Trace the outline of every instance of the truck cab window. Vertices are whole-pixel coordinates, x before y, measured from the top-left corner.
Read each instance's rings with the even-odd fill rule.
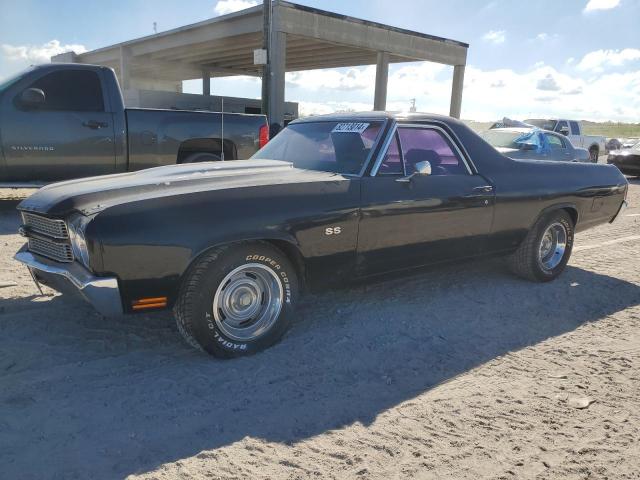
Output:
[[[568,133],[569,128],[567,122],[565,121],[559,121],[554,131],[565,134],[563,132],[563,130],[567,132]]]
[[[100,112],[105,110],[101,85],[98,75],[94,71],[72,70],[63,70],[50,73],[32,83],[28,88],[34,88],[41,89],[45,95],[45,103],[40,109],[58,111],[85,111]]]
[[[549,134],[545,134],[545,136],[548,142],[551,149],[561,149],[566,148],[565,143],[564,145],[564,140],[559,137],[555,135]]]
[[[573,121],[570,122],[571,134],[574,135],[579,136],[580,134],[580,129],[578,123],[579,122]]]

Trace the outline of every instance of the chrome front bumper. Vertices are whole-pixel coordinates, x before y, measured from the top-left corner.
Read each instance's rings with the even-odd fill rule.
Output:
[[[77,262],[65,264],[56,262],[28,252],[25,245],[13,258],[26,265],[37,280],[58,291],[64,291],[65,283],[72,285],[98,312],[105,316],[117,316],[123,314],[122,304],[117,279],[113,277],[95,277],[90,272]]]

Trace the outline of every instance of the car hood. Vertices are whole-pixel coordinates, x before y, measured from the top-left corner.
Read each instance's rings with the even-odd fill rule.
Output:
[[[506,156],[515,159],[528,158],[527,152],[520,149],[509,148],[505,147],[495,147],[497,151]]]
[[[625,149],[613,150],[609,152],[610,155],[621,156],[636,155],[640,155],[640,149],[627,148]]]
[[[503,147],[496,147],[495,146],[496,150],[505,155],[507,155],[511,153],[517,152],[520,150],[518,149]]]
[[[129,173],[86,178],[52,184],[42,188],[18,205],[20,210],[62,217],[75,210],[89,216],[112,206],[130,202],[205,191],[299,182],[340,179],[345,177],[333,173],[296,169],[288,162],[269,160],[237,160],[239,161],[210,162],[160,167]]]

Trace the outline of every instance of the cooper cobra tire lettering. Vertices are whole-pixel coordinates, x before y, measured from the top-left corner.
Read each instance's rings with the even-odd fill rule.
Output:
[[[174,310],[179,331],[189,343],[217,357],[228,358],[252,354],[262,350],[277,342],[287,330],[291,322],[298,292],[298,284],[297,273],[287,256],[271,244],[264,242],[252,242],[226,245],[209,251],[196,260],[185,275]],[[266,266],[274,272],[282,288],[282,307],[279,315],[269,329],[250,340],[229,338],[219,326],[220,316],[214,310],[214,295],[228,273],[247,263],[258,263]]]

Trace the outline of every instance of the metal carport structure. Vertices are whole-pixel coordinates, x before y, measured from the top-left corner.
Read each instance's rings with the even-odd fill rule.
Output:
[[[80,54],[66,53],[53,57],[51,61],[99,64],[115,68],[123,90],[131,89],[136,80],[145,80],[150,84],[177,84],[189,79],[203,78],[203,95],[210,95],[210,78],[243,75],[263,77],[263,92],[267,94],[269,121],[283,124],[286,72],[351,66],[376,65],[374,110],[385,110],[386,103],[389,63],[427,61],[454,66],[450,110],[450,115],[460,117],[464,73],[468,44],[457,41],[354,18],[278,0],[274,0],[270,10],[270,30],[265,29],[265,18],[269,19],[268,10],[261,5],[201,22]],[[254,51],[267,47],[269,62],[267,67],[254,64]],[[263,69],[270,71],[270,75],[263,75]]]

